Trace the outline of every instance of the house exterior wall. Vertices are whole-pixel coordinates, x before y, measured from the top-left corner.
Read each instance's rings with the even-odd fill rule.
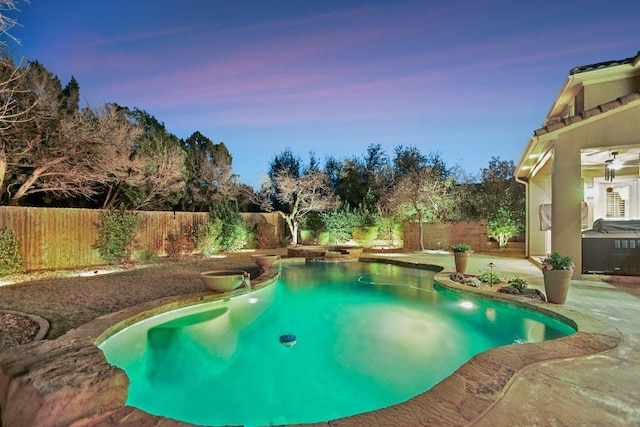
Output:
[[[583,90],[584,94],[584,109],[576,111],[579,113],[623,96],[636,91],[640,89],[640,76],[636,77],[623,79],[601,83],[585,85]]]
[[[630,219],[640,219],[640,173],[633,159],[640,150],[640,51],[634,57],[588,65],[574,68],[563,85],[542,125],[530,139],[514,174],[518,181],[526,185],[527,207],[526,256],[543,256],[555,250],[573,258],[577,268],[573,277],[581,276],[582,246],[582,229],[589,228],[593,221],[606,214],[607,193],[615,192],[625,212],[612,217]],[[605,163],[615,151],[634,165],[616,171],[613,181],[605,181]],[[540,230],[539,209],[543,203],[550,220],[547,231]],[[588,155],[597,155],[589,160]]]
[[[541,230],[540,205],[551,204],[551,179],[550,181],[551,171],[549,162],[540,172],[532,178],[527,187],[527,193],[529,217],[527,232],[527,254],[541,255],[545,255],[549,253],[551,249],[549,237],[551,231]]]
[[[582,149],[598,147],[609,147],[640,146],[640,104],[627,108],[621,108],[592,120],[545,137],[549,139],[553,154],[547,165],[539,169],[535,175],[530,178],[527,189],[529,201],[529,221],[527,227],[527,247],[531,256],[543,256],[554,250],[573,257],[576,268],[575,277],[580,276],[582,255],[581,232],[582,228],[581,207],[583,201],[591,202],[591,223],[598,211],[595,207],[597,193],[585,195],[585,184],[596,182],[603,177],[603,171],[583,171],[580,154]],[[539,211],[540,204],[551,203],[552,225],[550,232],[540,230]],[[627,179],[638,181],[638,168],[631,167],[617,172],[616,181]],[[633,212],[640,213],[640,196],[635,198],[636,204],[630,208]],[[637,184],[634,190],[639,192]]]
[[[551,187],[552,199],[551,207],[552,219],[551,245],[554,251],[572,256],[577,272],[581,272],[581,203],[583,199],[580,174],[581,166],[579,142],[572,139],[568,141],[557,141],[554,147]]]

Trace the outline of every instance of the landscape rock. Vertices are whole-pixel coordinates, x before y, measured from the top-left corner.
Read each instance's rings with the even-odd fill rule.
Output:
[[[38,341],[11,349],[0,353],[0,405],[2,409],[2,426],[51,426],[51,420],[55,420],[60,425],[71,425],[76,421],[104,412],[109,412],[122,407],[127,399],[128,379],[123,371],[108,364],[103,354],[89,338],[72,340]]]

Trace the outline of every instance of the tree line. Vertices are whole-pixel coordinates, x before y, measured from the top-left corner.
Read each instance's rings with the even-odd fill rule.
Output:
[[[289,148],[274,156],[270,163],[267,176],[258,191],[247,196],[264,211],[279,211],[286,221],[293,243],[297,243],[300,227],[309,230],[332,230],[344,240],[349,240],[347,234],[358,227],[375,227],[381,232],[386,229],[388,235],[396,225],[410,219],[419,223],[422,249],[422,224],[426,222],[489,220],[489,236],[495,238],[503,247],[507,240],[523,231],[525,222],[525,204],[524,187],[515,181],[513,175],[515,164],[493,156],[487,168],[482,169],[479,178],[468,175],[458,167],[448,165],[439,153],[422,154],[417,147],[397,145],[390,157],[379,144],[370,144],[364,155],[339,159],[328,156],[323,165],[311,151],[307,164]]]
[[[457,167],[446,164],[439,153],[422,154],[417,147],[396,146],[390,156],[379,144],[371,144],[363,155],[339,159],[331,156],[321,161],[311,152],[307,164],[289,148],[274,156],[270,163],[266,181],[257,189],[242,184],[232,170],[232,158],[224,143],[215,143],[197,130],[187,139],[180,139],[166,129],[163,123],[145,111],[111,103],[96,108],[80,107],[80,85],[73,76],[64,87],[59,79],[36,60],[21,66],[4,57],[0,63],[0,203],[9,205],[195,211],[209,211],[212,204],[225,200],[235,201],[240,210],[251,211],[262,210],[283,212],[292,237],[296,237],[303,218],[336,209],[365,211],[386,219],[413,219],[419,222],[472,220],[480,218],[509,220],[524,225],[524,188],[513,180],[514,162],[493,158],[478,179],[468,176]]]

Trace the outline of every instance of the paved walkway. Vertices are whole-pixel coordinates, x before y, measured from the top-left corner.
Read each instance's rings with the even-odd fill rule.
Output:
[[[580,329],[604,330],[613,329],[622,336],[621,343],[615,348],[599,354],[537,363],[527,367],[515,376],[500,399],[471,425],[478,426],[574,426],[623,426],[640,425],[640,277],[611,277],[623,283],[607,283],[597,276],[585,276],[593,280],[573,280],[564,306],[545,304],[561,314],[577,320]],[[489,271],[489,262],[495,263],[494,271],[501,277],[511,278],[518,276],[528,282],[530,286],[544,291],[541,270],[524,259],[492,256],[483,254],[475,254],[471,257],[467,273],[478,274]],[[397,258],[414,262],[441,265],[446,269],[439,276],[448,276],[448,272],[454,271],[453,257],[449,255],[421,254],[412,254]]]

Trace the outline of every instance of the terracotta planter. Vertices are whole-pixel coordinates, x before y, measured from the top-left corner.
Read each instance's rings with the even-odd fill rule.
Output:
[[[551,270],[543,269],[543,274],[546,296],[548,302],[558,304],[564,304],[568,291],[570,285],[570,281],[574,271],[568,270]]]
[[[464,274],[466,271],[467,266],[469,257],[470,256],[470,252],[454,252],[455,266],[458,273]]]

